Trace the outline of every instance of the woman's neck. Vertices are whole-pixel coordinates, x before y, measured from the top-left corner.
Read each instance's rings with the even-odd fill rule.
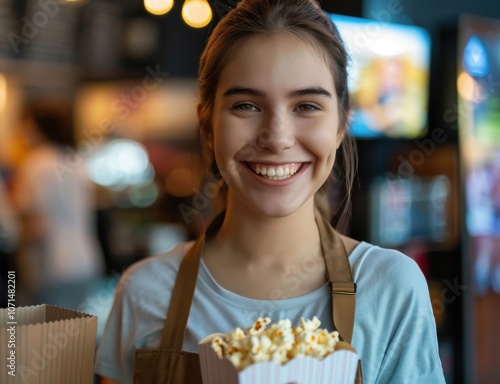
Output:
[[[245,205],[233,200],[228,205],[222,226],[213,240],[211,248],[220,254],[229,256],[232,262],[241,262],[251,264],[271,263],[281,265],[286,265],[297,262],[318,252],[320,244],[319,233],[315,220],[313,199],[307,202],[294,213],[286,217],[274,218],[262,215],[250,209]]]

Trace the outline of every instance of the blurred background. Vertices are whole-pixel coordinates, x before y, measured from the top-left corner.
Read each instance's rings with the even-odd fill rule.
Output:
[[[110,308],[114,287],[125,268],[135,261],[169,250],[178,243],[196,237],[211,214],[212,189],[200,190],[201,176],[196,145],[197,63],[211,29],[238,0],[0,0],[0,257],[3,307],[7,270],[16,270],[16,305],[54,303],[98,315],[100,333]],[[416,261],[427,278],[439,337],[440,354],[448,383],[500,383],[500,337],[496,329],[500,316],[500,3],[486,0],[466,1],[357,0],[346,2],[323,0],[322,5],[336,23],[351,55],[350,82],[354,105],[351,128],[360,152],[360,166],[353,193],[352,221],[341,230],[358,239],[401,250]]]

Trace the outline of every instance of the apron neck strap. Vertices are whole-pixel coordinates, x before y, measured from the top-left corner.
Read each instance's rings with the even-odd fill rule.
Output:
[[[320,213],[316,211],[316,221],[319,229],[320,239],[327,270],[327,275],[332,296],[332,302],[333,318],[334,324],[342,339],[351,344],[354,324],[356,300],[355,296],[356,292],[356,285],[353,280],[346,247],[343,240],[330,224]]]
[[[160,348],[170,350],[181,351],[191,305],[195,290],[199,267],[200,255],[206,238],[203,234],[195,243],[182,259],[175,282],[162,334]]]
[[[222,224],[224,217],[224,212],[215,218],[210,224],[205,233],[198,238],[194,244],[184,256],[180,264],[167,313],[162,333],[160,348],[182,352],[182,346],[191,306],[193,299],[197,281],[201,255],[206,243],[206,239],[211,237],[215,234]]]
[[[351,343],[354,322],[356,285],[353,280],[345,245],[339,235],[330,225],[326,219],[316,212],[316,221],[318,226],[323,254],[325,258],[328,279],[332,294],[333,321],[336,328],[344,341]],[[212,222],[204,235],[200,236],[182,259],[177,275],[166,317],[161,340],[160,348],[177,351],[181,351],[186,328],[198,276],[201,254],[207,238],[212,236],[220,227],[224,218],[224,212]]]

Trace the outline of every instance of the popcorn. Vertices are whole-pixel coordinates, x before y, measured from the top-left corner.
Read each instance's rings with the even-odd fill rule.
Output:
[[[258,318],[255,322],[253,326],[249,329],[249,333],[252,335],[256,335],[262,332],[271,321],[272,320],[268,317],[264,318]]]
[[[281,365],[296,357],[309,356],[319,359],[323,359],[334,351],[339,341],[339,332],[330,332],[320,328],[321,322],[316,316],[311,320],[302,318],[298,327],[292,327],[290,320],[283,320],[271,325],[271,319],[267,317],[257,319],[251,327],[244,329],[238,328],[226,334],[214,337],[211,342],[211,347],[220,359],[227,358],[240,371],[253,363],[271,361]]]

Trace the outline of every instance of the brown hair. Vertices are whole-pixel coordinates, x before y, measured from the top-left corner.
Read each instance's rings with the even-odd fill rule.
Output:
[[[356,151],[352,139],[346,135],[350,105],[347,68],[348,58],[343,42],[337,29],[329,17],[314,0],[243,0],[238,6],[227,14],[214,29],[201,56],[198,76],[200,100],[198,106],[199,132],[202,156],[209,169],[218,174],[213,154],[207,144],[207,140],[212,130],[211,124],[213,105],[221,71],[236,52],[241,43],[252,37],[275,35],[283,32],[292,33],[318,49],[331,69],[337,96],[340,120],[339,131],[344,137],[339,158],[344,166],[344,171],[340,170],[337,160],[331,176],[316,195],[316,205],[328,219],[331,215],[330,209],[321,209],[328,205],[328,188],[334,179],[341,177],[345,179],[345,197],[338,208],[344,207],[339,219],[343,220],[347,217],[350,204],[350,194],[357,163]]]

